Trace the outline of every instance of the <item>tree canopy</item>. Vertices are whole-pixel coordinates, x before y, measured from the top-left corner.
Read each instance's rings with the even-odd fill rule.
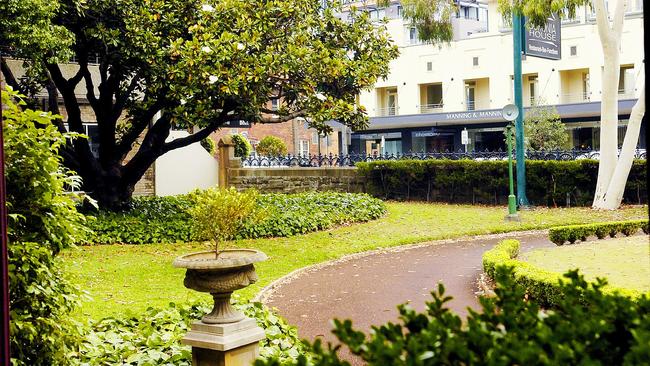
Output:
[[[339,20],[340,3],[309,0],[280,0],[268,1],[238,0],[209,1],[163,0],[79,0],[28,1],[39,10],[36,16],[42,32],[30,32],[32,16],[20,1],[9,0],[20,7],[7,6],[7,18],[15,17],[15,22],[0,31],[0,39],[16,58],[25,58],[31,77],[22,81],[15,79],[4,58],[2,71],[10,83],[35,83],[46,86],[52,101],[58,93],[62,97],[66,111],[68,129],[83,134],[84,117],[81,110],[83,99],[88,100],[98,126],[97,157],[91,151],[87,140],[76,140],[66,154],[66,164],[84,177],[84,188],[93,193],[102,205],[115,208],[128,200],[136,183],[157,157],[167,152],[201,140],[229,121],[238,120],[261,123],[276,123],[308,115],[311,127],[328,131],[325,121],[335,119],[355,129],[365,127],[368,121],[364,108],[356,103],[355,96],[388,74],[390,61],[397,56],[397,49],[391,43],[384,27],[372,24],[367,13],[353,10],[348,20]],[[194,127],[195,134],[166,142],[170,129]],[[58,64],[69,52],[74,55],[78,65],[70,75]],[[271,101],[282,99],[279,110],[267,108]],[[77,87],[85,85],[85,96],[79,96]],[[33,43],[38,45],[38,52],[34,52]]]

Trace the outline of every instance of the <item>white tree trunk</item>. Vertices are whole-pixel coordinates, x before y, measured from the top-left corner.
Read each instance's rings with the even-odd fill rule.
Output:
[[[632,165],[639,136],[641,124],[645,111],[645,84],[643,84],[640,96],[632,110],[629,120],[620,156],[617,163],[603,203],[599,208],[614,210],[618,208],[621,204],[626,184]]]
[[[594,7],[596,15],[597,26],[603,52],[604,62],[602,85],[600,135],[600,158],[597,183],[593,204],[593,208],[603,208],[608,188],[617,164],[618,132],[618,90],[620,66],[620,42],[622,34],[622,27],[626,3],[626,0],[618,0],[616,6],[611,26],[607,12],[605,0],[594,0]]]

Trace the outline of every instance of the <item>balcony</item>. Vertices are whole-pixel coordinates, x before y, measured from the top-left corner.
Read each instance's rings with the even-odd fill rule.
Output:
[[[582,103],[591,101],[591,92],[583,92],[581,93],[571,93],[563,94],[560,96],[560,100],[561,104]]]
[[[618,98],[621,99],[633,99],[636,97],[635,94],[634,90],[626,89],[619,89],[618,94]]]
[[[420,105],[419,108],[419,112],[422,114],[434,113],[438,113],[443,111],[443,103],[440,103],[436,104],[428,104]]]
[[[398,107],[388,107],[384,108],[378,108],[377,111],[376,116],[378,117],[393,116],[398,115]]]

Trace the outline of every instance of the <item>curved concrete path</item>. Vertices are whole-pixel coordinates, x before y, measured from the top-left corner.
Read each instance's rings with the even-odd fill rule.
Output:
[[[478,308],[478,303],[475,293],[477,289],[477,279],[482,272],[482,254],[507,236],[520,239],[523,252],[536,248],[554,246],[547,238],[546,231],[536,231],[483,236],[465,239],[427,242],[414,246],[391,249],[347,257],[340,260],[306,269],[277,282],[262,293],[261,298],[266,305],[273,307],[293,325],[297,326],[299,335],[310,340],[320,337],[333,343],[336,339],[331,333],[331,318],[351,318],[356,329],[369,330],[372,325],[398,320],[396,305],[409,301],[414,308],[420,311],[424,309],[424,302],[431,299],[429,292],[437,287],[437,282],[444,282],[446,293],[454,298],[448,305],[459,314],[467,314],[467,307]],[[355,365],[358,360],[351,359]]]

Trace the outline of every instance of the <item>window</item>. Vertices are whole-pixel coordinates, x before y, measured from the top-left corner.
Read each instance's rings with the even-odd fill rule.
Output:
[[[299,156],[308,156],[310,152],[309,151],[309,145],[310,145],[308,140],[300,140],[299,143],[299,148],[298,152]]]
[[[312,144],[319,144],[319,135],[317,131],[314,131],[312,134]]]
[[[403,7],[400,5],[398,5],[397,8],[397,16],[398,18],[402,18],[403,16]]]
[[[472,81],[470,81],[465,83],[466,95],[466,101],[467,109],[468,111],[475,110],[475,94],[476,82]]]
[[[279,100],[275,99],[271,100],[271,109],[275,111],[277,111],[279,108]]]
[[[531,105],[532,105],[536,104],[538,96],[538,75],[528,76],[529,85],[529,89]]]
[[[99,132],[98,127],[96,123],[83,123],[83,134],[88,136],[88,143],[92,154],[97,158],[99,155]],[[66,122],[65,127],[68,132],[69,128]]]
[[[432,62],[427,62],[426,65],[427,71],[432,71]]]
[[[414,27],[410,27],[409,30],[409,44],[413,45],[418,43],[419,42],[417,33],[417,29]]]
[[[583,99],[584,100],[589,100],[590,86],[590,82],[589,73],[583,73],[582,76]]]
[[[635,66],[631,65],[620,66],[619,84],[618,88],[619,94],[623,95],[627,97],[634,97],[634,88],[635,80],[634,67]]]
[[[374,10],[369,10],[370,19],[373,21],[380,21],[384,19],[385,17],[385,9],[372,9]]]
[[[478,66],[479,64],[479,57],[473,57],[473,61],[472,62],[473,66]]]
[[[577,46],[570,46],[570,56],[577,56]]]

